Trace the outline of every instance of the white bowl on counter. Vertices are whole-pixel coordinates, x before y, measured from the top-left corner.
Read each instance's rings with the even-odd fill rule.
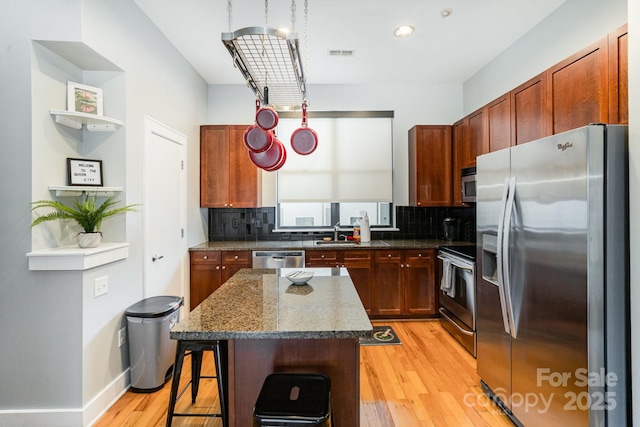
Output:
[[[314,272],[298,270],[289,273],[284,276],[294,284],[299,285],[304,285],[314,276]]]

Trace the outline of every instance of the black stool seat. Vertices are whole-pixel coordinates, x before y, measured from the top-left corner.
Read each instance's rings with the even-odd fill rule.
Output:
[[[255,405],[253,415],[253,427],[290,426],[312,426],[331,427],[330,380],[328,376],[320,374],[275,373],[269,375],[265,380]]]
[[[228,427],[227,410],[227,386],[225,378],[226,368],[226,341],[200,341],[178,340],[177,344],[172,383],[166,426],[171,427],[173,419],[173,417],[215,417],[221,418],[223,427]],[[220,412],[216,413],[175,413],[175,406],[177,402],[189,386],[191,386],[191,393],[192,403],[195,403],[199,387],[200,378],[215,378],[217,383],[218,392],[220,407]],[[203,351],[212,351],[214,356],[216,376],[202,376],[201,374]],[[191,367],[191,379],[179,393],[178,391],[184,357],[190,353],[192,362]]]

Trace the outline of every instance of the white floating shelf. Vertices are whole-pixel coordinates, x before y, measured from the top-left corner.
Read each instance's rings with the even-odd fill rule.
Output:
[[[76,129],[81,129],[83,124],[90,131],[108,131],[112,132],[118,129],[119,127],[124,126],[124,122],[113,118],[85,113],[63,110],[50,110],[51,115],[55,116],[56,123]]]
[[[107,187],[85,186],[49,186],[49,191],[55,191],[57,196],[62,196],[71,197],[83,194],[84,193],[93,193],[108,196],[110,196],[123,191],[123,187]]]
[[[93,268],[124,259],[128,258],[129,248],[129,243],[103,243],[95,248],[81,248],[76,245],[65,246],[56,248],[34,251],[26,254],[29,260],[29,270],[44,270],[67,271],[87,270]]]

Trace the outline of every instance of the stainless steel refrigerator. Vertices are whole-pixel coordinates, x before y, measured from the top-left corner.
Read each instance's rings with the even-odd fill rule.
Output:
[[[518,426],[630,426],[630,395],[628,212],[628,158],[626,126],[589,125],[585,127],[477,157],[477,368],[484,391],[498,403]]]

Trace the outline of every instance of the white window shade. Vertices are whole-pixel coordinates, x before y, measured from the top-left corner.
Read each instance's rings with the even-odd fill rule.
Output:
[[[290,137],[294,130],[300,127],[301,119],[280,118],[277,131],[278,138],[284,143],[287,149],[287,159],[285,165],[278,171],[277,182],[278,200],[283,203],[292,202],[392,202],[393,168],[392,117],[377,117],[355,118],[348,118],[309,118],[309,126],[318,133],[318,147],[312,154],[304,156],[299,155],[290,147]]]

